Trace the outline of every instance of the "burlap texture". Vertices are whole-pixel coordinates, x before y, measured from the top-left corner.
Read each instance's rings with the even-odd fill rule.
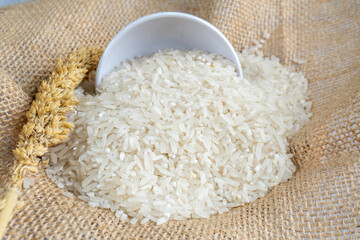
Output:
[[[9,169],[14,159],[11,150],[15,146],[18,133],[24,121],[24,115],[40,81],[47,78],[55,65],[57,59],[80,47],[105,46],[120,29],[132,21],[147,14],[160,11],[179,11],[194,14],[211,22],[227,36],[237,50],[250,45],[253,39],[260,39],[265,29],[272,35],[263,48],[265,55],[277,55],[284,64],[294,66],[298,71],[302,71],[309,80],[310,97],[313,102],[313,119],[291,141],[291,151],[298,169],[290,180],[273,188],[270,193],[263,198],[224,214],[214,216],[209,219],[198,219],[182,221],[172,221],[160,226],[150,223],[146,225],[132,225],[127,221],[120,222],[109,210],[90,208],[86,203],[75,198],[71,199],[63,196],[60,189],[48,179],[43,170],[33,176],[36,182],[34,187],[24,191],[20,200],[26,204],[17,211],[9,224],[5,239],[235,239],[330,239],[335,238],[360,239],[360,169],[360,127],[360,1],[288,0],[281,1],[223,0],[139,0],[113,1],[109,0],[59,1],[43,0],[0,9],[0,183],[5,187],[9,174]],[[299,59],[308,61],[302,65],[297,63]]]

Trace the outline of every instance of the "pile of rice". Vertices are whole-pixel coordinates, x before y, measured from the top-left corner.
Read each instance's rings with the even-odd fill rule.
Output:
[[[218,55],[197,51],[173,50],[161,51],[149,57],[138,58],[124,63],[105,78],[97,96],[86,94],[80,88],[75,92],[80,104],[69,116],[69,120],[75,124],[75,129],[64,143],[50,149],[47,175],[61,188],[65,188],[67,196],[71,197],[73,193],[93,207],[108,208],[123,220],[130,216],[132,225],[140,221],[144,224],[150,220],[160,224],[172,219],[179,220],[190,218],[207,218],[211,215],[225,212],[232,208],[254,200],[265,195],[270,188],[289,179],[295,171],[288,148],[288,139],[309,120],[311,103],[307,101],[307,81],[301,73],[292,72],[280,64],[277,58],[264,58],[258,50],[250,49],[238,54],[243,67],[244,79],[239,78],[232,63]]]

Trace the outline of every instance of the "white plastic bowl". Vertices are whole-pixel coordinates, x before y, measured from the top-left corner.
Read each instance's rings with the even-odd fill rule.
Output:
[[[176,12],[160,12],[143,17],[131,23],[122,29],[111,41],[106,48],[101,58],[97,69],[96,78],[96,88],[100,85],[103,77],[124,61],[139,56],[149,55],[163,49],[195,49],[219,54],[230,60],[234,63],[240,77],[242,78],[242,68],[236,53],[233,47],[227,38],[215,27],[208,22],[198,17],[188,14]]]

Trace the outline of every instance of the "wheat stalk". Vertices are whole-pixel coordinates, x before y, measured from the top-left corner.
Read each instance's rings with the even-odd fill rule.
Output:
[[[39,166],[46,164],[46,162],[41,161],[41,156],[46,153],[49,147],[60,143],[67,138],[68,133],[73,129],[73,124],[66,121],[66,113],[73,110],[78,101],[73,94],[74,90],[90,71],[95,70],[104,49],[96,48],[84,48],[70,54],[66,60],[59,60],[55,69],[52,73],[48,80],[42,82],[29,110],[26,114],[27,122],[23,127],[20,133],[16,149],[13,152],[15,157],[15,161],[11,180],[7,190],[0,200],[0,239],[2,239],[8,222],[11,218],[19,194],[21,189],[24,176],[27,172],[36,172]]]

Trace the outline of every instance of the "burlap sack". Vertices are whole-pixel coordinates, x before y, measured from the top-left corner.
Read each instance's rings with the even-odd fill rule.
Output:
[[[43,0],[0,9],[0,184],[5,187],[10,175],[9,169],[14,160],[12,152],[26,112],[40,82],[48,77],[57,59],[80,47],[105,46],[122,27],[141,16],[158,11],[179,11],[194,14],[211,22],[227,36],[237,50],[251,45],[252,40],[260,38],[265,30],[272,34],[263,49],[265,54],[279,56],[283,64],[294,66],[309,79],[310,96],[313,103],[313,120],[291,140],[291,152],[295,154],[293,160],[298,166],[296,173],[290,180],[273,188],[265,197],[254,202],[208,219],[197,219],[182,221],[174,221],[158,226],[152,223],[145,225],[130,225],[128,221],[120,221],[108,210],[91,208],[82,200],[65,198],[60,191],[47,177],[43,170],[34,175],[35,186],[23,192],[20,199],[24,206],[16,210],[4,239],[137,239],[141,238],[156,239],[294,239],[333,238],[360,239],[360,189],[359,185],[360,111],[360,1],[294,0],[253,1],[249,0],[147,0],[59,1]],[[306,63],[298,65],[299,59],[305,59]]]

